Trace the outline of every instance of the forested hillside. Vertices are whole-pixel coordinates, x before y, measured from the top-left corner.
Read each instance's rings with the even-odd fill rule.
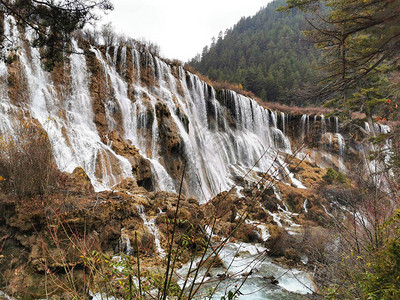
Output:
[[[307,23],[303,15],[296,10],[286,14],[275,10],[286,3],[281,0],[276,0],[258,12],[255,16],[241,19],[233,28],[226,30],[225,35],[221,32],[217,40],[214,39],[210,47],[206,46],[201,54],[191,60],[190,64],[201,73],[208,75],[211,79],[221,81],[228,81],[232,83],[241,84],[244,88],[253,92],[265,101],[278,101],[300,105],[307,103],[296,103],[296,97],[292,95],[293,90],[306,84],[311,84],[316,81],[319,54],[312,44],[302,35],[302,30],[306,29]]]

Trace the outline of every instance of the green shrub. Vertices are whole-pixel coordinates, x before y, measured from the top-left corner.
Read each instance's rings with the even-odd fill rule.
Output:
[[[326,173],[322,178],[328,183],[331,184],[336,183],[340,183],[344,184],[347,183],[347,179],[345,174],[344,173],[335,171],[333,168],[329,168]]]
[[[364,295],[367,299],[400,299],[400,245],[398,241],[394,240],[389,243],[386,248],[379,252],[376,257],[370,265],[370,269],[365,274],[362,282]]]

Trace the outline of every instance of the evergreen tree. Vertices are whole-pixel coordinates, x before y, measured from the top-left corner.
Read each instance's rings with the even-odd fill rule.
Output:
[[[396,0],[355,0],[351,1],[339,0],[320,1],[316,0],[287,0],[287,6],[281,10],[300,9],[308,14],[308,19],[313,28],[305,34],[321,49],[327,59],[326,71],[327,75],[324,79],[318,92],[318,97],[333,97],[331,104],[345,111],[348,115],[355,110],[361,110],[368,115],[371,103],[384,103],[392,93],[387,83],[389,74],[397,69],[400,50],[400,2]]]
[[[221,32],[218,37],[207,51],[202,53],[201,60],[193,59],[190,63],[195,69],[215,80],[229,81],[234,84],[242,84],[244,88],[250,90],[263,100],[278,101],[300,105],[305,105],[305,102],[298,102],[297,98],[291,93],[293,89],[303,84],[316,82],[319,75],[317,69],[319,54],[311,42],[307,42],[301,31],[307,27],[305,19],[299,11],[293,11],[288,15],[275,11],[286,2],[282,0],[277,0],[272,2],[266,7],[262,9],[253,17],[243,18],[231,29],[225,31],[225,36]]]

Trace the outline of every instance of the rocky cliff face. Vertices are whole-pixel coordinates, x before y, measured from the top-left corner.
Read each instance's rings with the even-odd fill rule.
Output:
[[[9,58],[8,63],[0,62],[0,118],[0,134],[11,135],[20,125],[22,119],[34,119],[46,131],[51,143],[56,163],[62,171],[70,172],[81,166],[90,179],[96,191],[109,190],[126,178],[134,178],[138,185],[150,190],[177,191],[182,171],[186,168],[183,186],[185,194],[196,197],[204,202],[235,184],[235,178],[242,176],[251,169],[262,173],[277,168],[284,170],[280,177],[290,178],[288,184],[302,185],[283,165],[284,157],[295,152],[294,147],[308,141],[317,149],[324,148],[323,154],[314,151],[311,158],[329,166],[345,167],[340,160],[345,150],[344,139],[340,134],[338,120],[333,118],[325,120],[324,116],[290,115],[270,111],[260,106],[254,100],[228,90],[216,90],[179,65],[170,64],[133,44],[122,44],[111,47],[95,48],[84,40],[72,41],[73,53],[50,73],[42,70],[39,50],[28,45],[33,33],[17,27],[11,17],[4,20],[4,43],[13,42],[17,47],[2,54]]]

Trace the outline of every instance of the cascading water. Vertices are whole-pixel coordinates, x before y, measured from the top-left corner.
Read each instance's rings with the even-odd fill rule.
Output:
[[[278,114],[264,109],[253,100],[229,90],[216,91],[196,76],[186,71],[180,66],[171,66],[146,51],[141,52],[131,45],[109,47],[104,53],[95,48],[81,50],[76,41],[71,42],[75,53],[69,56],[69,67],[64,68],[65,76],[71,79],[60,95],[51,74],[42,69],[38,49],[26,45],[15,26],[10,26],[14,20],[8,17],[4,31],[8,38],[16,40],[19,46],[16,52],[21,63],[30,93],[25,105],[31,116],[36,119],[47,132],[52,146],[56,162],[61,170],[71,172],[79,166],[85,170],[97,191],[109,189],[127,177],[132,177],[131,163],[124,157],[114,152],[108,134],[114,130],[139,150],[140,155],[149,161],[153,176],[153,183],[156,189],[176,192],[179,185],[179,171],[173,171],[175,160],[186,161],[185,185],[188,196],[196,196],[203,202],[220,192],[229,189],[234,185],[233,179],[238,169],[242,173],[251,168],[261,172],[273,169],[271,165],[281,169],[283,159],[275,159],[282,152],[291,153],[290,141],[285,134],[287,117],[281,113],[282,123],[278,125]],[[89,72],[87,56],[93,53],[104,75],[103,90],[108,91],[101,95],[101,103],[105,116],[106,132],[99,131],[91,86],[94,79]],[[16,113],[9,113],[13,108],[6,94],[7,85],[1,84],[0,129],[4,132],[16,127],[14,120]],[[169,140],[163,139],[163,135],[168,129],[177,141],[179,148],[175,153],[165,153],[165,145]],[[7,66],[2,63],[0,67],[0,77],[7,78]],[[27,29],[24,35],[28,41],[33,39],[31,30]],[[296,185],[301,186],[292,176],[285,176],[294,180]],[[151,77],[155,81],[150,85]]]
[[[155,218],[154,218],[149,221],[148,220],[145,214],[145,210],[143,206],[139,205],[137,209],[139,215],[142,219],[145,227],[152,233],[154,237],[154,241],[157,249],[158,254],[163,258],[167,255],[161,246],[160,237],[158,230],[155,224]]]
[[[125,228],[122,228],[121,231],[121,235],[119,245],[120,250],[123,252],[128,255],[132,255],[134,251],[133,250],[129,236],[125,233],[124,234]]]
[[[343,158],[343,156],[345,149],[345,142],[343,137],[340,133],[336,133],[337,142],[339,151],[339,157]]]
[[[324,115],[321,115],[321,131],[323,135],[326,131],[326,120]]]
[[[335,129],[335,133],[338,133],[339,131],[339,121],[338,117],[334,117],[334,123]]]
[[[303,114],[301,118],[301,141],[304,142],[305,140],[305,138],[307,133],[306,129],[307,130],[306,124],[308,119],[308,115],[304,114]]]
[[[11,137],[15,124],[15,120],[10,116],[16,115],[11,112],[17,109],[12,105],[8,96],[8,84],[7,80],[8,76],[8,71],[6,63],[2,60],[0,60],[0,134],[8,133]],[[6,19],[4,25],[4,36],[10,37],[8,39],[4,39],[2,46],[2,50],[0,54],[6,58],[9,54],[8,50],[11,46],[16,37],[11,30],[15,25],[10,19]]]
[[[282,126],[282,130],[283,134],[286,134],[286,130],[284,129],[286,129],[285,118],[285,113],[283,112],[281,112]]]

